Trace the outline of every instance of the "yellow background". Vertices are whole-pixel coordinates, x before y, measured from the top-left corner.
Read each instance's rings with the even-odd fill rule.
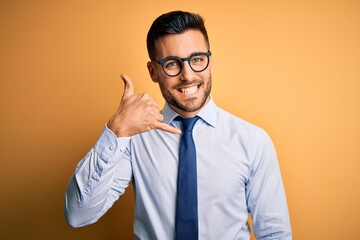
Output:
[[[289,206],[294,239],[357,239],[360,235],[360,93],[360,2],[343,0],[315,1],[260,0],[182,1],[155,0],[148,1],[0,1],[0,157],[1,161],[0,188],[0,239],[132,239],[133,196],[131,188],[97,224],[79,229],[71,229],[66,225],[63,215],[63,198],[66,185],[77,163],[95,143],[105,124],[117,108],[124,87],[118,75],[125,72],[134,80],[136,93],[149,92],[162,106],[163,102],[157,86],[151,82],[146,69],[147,55],[145,42],[146,34],[153,20],[164,12],[180,9],[200,13],[206,19],[213,55],[213,97],[218,105],[238,116],[262,127],[270,134],[277,149]]]

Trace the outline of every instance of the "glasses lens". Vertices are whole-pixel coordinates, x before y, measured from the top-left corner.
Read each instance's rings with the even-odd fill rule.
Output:
[[[182,68],[182,64],[180,59],[175,58],[171,58],[169,59],[163,63],[163,68],[166,74],[170,75],[168,76],[173,76],[177,75],[181,72]]]
[[[202,53],[198,54],[197,54],[193,56],[192,56],[189,62],[191,67],[194,71],[199,72],[205,70],[207,68],[209,61],[209,59],[207,55]]]
[[[192,55],[188,58],[185,58],[181,59],[177,57],[169,57],[157,62],[162,65],[163,70],[167,75],[172,77],[180,74],[182,70],[184,65],[184,61],[188,61],[189,64],[192,70],[196,72],[201,72],[205,70],[208,67],[209,63],[209,56],[211,55],[210,51],[206,53],[196,53]]]

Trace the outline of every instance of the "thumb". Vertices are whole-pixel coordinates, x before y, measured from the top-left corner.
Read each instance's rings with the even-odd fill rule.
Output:
[[[122,98],[134,95],[133,83],[130,78],[126,75],[125,74],[121,74],[121,79],[123,80],[124,84],[124,91],[123,96]]]

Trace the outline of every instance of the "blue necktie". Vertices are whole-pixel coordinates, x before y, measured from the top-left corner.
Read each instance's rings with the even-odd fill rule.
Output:
[[[195,116],[196,117],[183,119],[183,132],[181,137],[179,159],[177,191],[176,213],[175,230],[175,240],[198,240],[198,214],[197,181],[196,152],[196,151],[192,135],[192,130],[199,117]]]

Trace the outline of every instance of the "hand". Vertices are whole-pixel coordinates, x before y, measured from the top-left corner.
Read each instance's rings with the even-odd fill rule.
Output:
[[[121,75],[121,77],[124,82],[124,92],[121,101],[120,105],[116,113],[112,117],[107,124],[108,128],[115,133],[117,137],[127,137],[132,136],[136,134],[148,131],[152,129],[160,129],[167,132],[175,134],[179,134],[182,132],[180,130],[162,122],[163,120],[163,115],[159,112],[157,102],[148,94],[134,94],[133,84],[130,78],[125,75]]]

